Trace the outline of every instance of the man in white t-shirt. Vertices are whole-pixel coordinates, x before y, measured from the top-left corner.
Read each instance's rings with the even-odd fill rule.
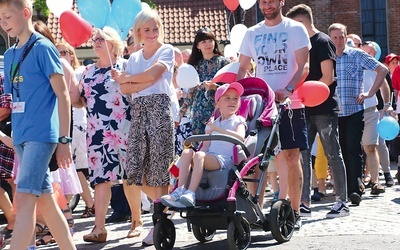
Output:
[[[304,81],[309,71],[308,61],[309,59],[309,50],[311,46],[307,32],[303,25],[282,15],[282,8],[285,4],[285,0],[259,0],[259,7],[265,18],[265,20],[248,29],[244,37],[240,50],[238,79],[243,78],[250,62],[252,58],[256,63],[256,77],[264,79],[275,92],[276,101],[282,102],[289,96],[292,102],[289,109],[284,112],[279,128],[279,137],[282,151],[275,156],[276,164],[280,180],[280,189],[279,198],[286,199],[288,194],[295,214],[296,224],[295,229],[301,228],[301,222],[299,214],[300,198],[302,190],[303,180],[302,168],[300,162],[300,150],[308,149],[307,138],[307,132],[305,120],[305,112],[304,107],[294,91],[296,87],[299,83]]]

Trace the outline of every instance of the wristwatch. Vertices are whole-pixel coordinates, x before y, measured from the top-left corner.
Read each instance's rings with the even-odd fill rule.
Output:
[[[72,142],[72,138],[67,136],[62,136],[58,138],[58,142],[64,144],[66,144]]]
[[[285,87],[286,90],[293,94],[294,91],[294,87],[290,85],[289,85]]]

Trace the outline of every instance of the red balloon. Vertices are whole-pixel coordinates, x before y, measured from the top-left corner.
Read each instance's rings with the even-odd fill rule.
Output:
[[[329,88],[325,83],[318,81],[306,81],[298,86],[296,90],[299,98],[303,101],[301,102],[306,106],[310,107],[314,107],[324,102],[329,96],[330,92]]]
[[[235,11],[239,5],[239,0],[223,0],[225,6],[231,11]]]
[[[67,10],[61,14],[59,22],[60,22],[60,27],[63,37],[70,45],[74,47],[78,47],[89,40],[92,35],[92,25],[75,12],[71,10]]]

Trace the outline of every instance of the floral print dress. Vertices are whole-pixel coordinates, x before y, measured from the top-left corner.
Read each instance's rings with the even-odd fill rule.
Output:
[[[118,83],[111,79],[110,74],[111,67],[105,68],[98,68],[93,64],[86,67],[81,82],[83,86],[82,95],[86,101],[87,119],[87,139],[90,184],[93,188],[96,184],[118,180],[124,177],[124,171],[126,163],[126,152],[127,140],[131,119],[130,108],[126,96],[122,94]],[[113,68],[124,71],[126,64],[126,59],[118,59]]]
[[[192,131],[193,135],[204,134],[205,132],[205,128],[208,121],[214,111],[215,105],[214,94],[215,96],[215,90],[211,90],[207,92],[203,84],[202,84],[190,89],[188,96],[184,101],[181,108],[181,112],[185,113],[190,107],[190,115]],[[205,81],[211,81],[219,69],[220,69],[230,63],[230,60],[222,56],[218,55],[213,57],[209,60],[204,59],[200,60],[198,64],[193,66],[198,71],[199,77],[201,83]]]

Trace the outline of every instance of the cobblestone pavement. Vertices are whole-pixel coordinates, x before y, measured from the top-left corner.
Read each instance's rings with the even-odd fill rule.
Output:
[[[385,193],[377,196],[370,195],[370,189],[367,189],[360,206],[350,206],[350,216],[333,219],[326,219],[325,216],[334,202],[334,196],[329,189],[327,196],[312,204],[312,217],[303,219],[303,226],[300,231],[296,231],[290,241],[283,244],[277,244],[270,232],[255,230],[251,231],[252,241],[249,249],[366,249],[400,249],[400,187],[397,182],[395,186],[387,188]],[[82,236],[90,232],[93,225],[94,218],[83,219],[79,218],[84,208],[82,199],[74,213],[76,232],[73,238],[78,249],[154,249],[153,246],[142,246],[142,240],[151,226],[151,214],[143,215],[145,232],[139,237],[129,239],[125,238],[130,226],[130,222],[107,224],[108,236],[107,242],[94,244],[83,242]],[[204,244],[197,241],[191,232],[187,232],[186,221],[176,213],[173,218],[176,229],[177,238],[174,249],[227,249],[226,230],[218,231],[213,240]],[[272,193],[266,193],[265,213],[267,211],[272,197]],[[56,244],[39,247],[38,249],[58,249]],[[392,175],[396,172],[392,165]]]

